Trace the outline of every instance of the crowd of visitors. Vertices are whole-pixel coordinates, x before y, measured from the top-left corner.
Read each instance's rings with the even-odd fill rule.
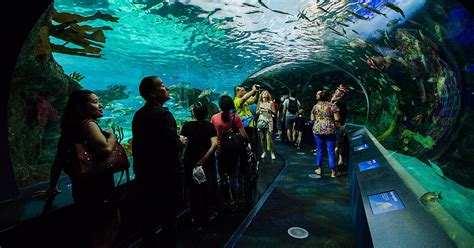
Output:
[[[232,212],[243,206],[253,206],[252,191],[256,188],[258,143],[260,142],[260,159],[265,160],[269,154],[271,161],[276,159],[273,135],[300,150],[304,132],[311,124],[316,146],[315,172],[320,175],[326,147],[332,177],[338,176],[338,167],[344,164],[343,154],[344,128],[347,108],[343,98],[349,89],[344,86],[338,87],[331,98],[326,90],[316,93],[316,103],[311,110],[309,121],[294,89],[281,99],[280,104],[272,96],[269,89],[262,89],[255,83],[248,92],[242,84],[234,88],[234,98],[223,94],[218,101],[220,112],[209,117],[208,103],[199,100],[191,105],[192,121],[185,122],[179,131],[174,116],[164,104],[171,98],[169,90],[161,79],[155,76],[142,78],[138,89],[145,103],[134,115],[132,125],[133,170],[135,177],[141,220],[141,231],[144,247],[175,247],[177,242],[177,211],[181,185],[180,172],[184,171],[184,194],[191,216],[191,221],[200,226],[214,221],[220,211],[219,204],[223,202],[223,211]],[[69,95],[67,106],[62,116],[61,126],[62,130],[55,161],[51,168],[49,188],[34,195],[39,199],[52,199],[59,191],[56,186],[62,169],[71,177],[73,197],[84,231],[83,247],[112,247],[120,221],[120,213],[117,207],[103,207],[115,189],[113,173],[100,173],[86,176],[68,171],[68,166],[78,166],[83,163],[71,149],[79,144],[89,147],[96,166],[100,166],[114,154],[114,147],[119,141],[114,130],[102,130],[96,120],[104,115],[98,98],[92,91],[80,90]],[[161,224],[161,231],[156,236],[157,224]]]

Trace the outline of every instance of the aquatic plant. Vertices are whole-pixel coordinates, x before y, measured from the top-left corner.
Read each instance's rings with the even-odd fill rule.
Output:
[[[73,73],[69,74],[69,77],[72,77],[70,78],[78,82],[84,79],[85,77],[85,76],[77,72],[71,72]]]
[[[99,19],[111,22],[117,22],[119,18],[97,11],[94,15],[88,16],[83,16],[76,14],[62,12],[58,12],[53,8],[49,20],[48,25],[41,27],[38,36],[40,41],[36,47],[35,52],[36,55],[44,55],[50,59],[52,52],[89,57],[101,58],[102,56],[101,52],[104,47],[101,43],[105,43],[106,39],[103,30],[112,30],[110,26],[93,27],[89,25],[79,25],[78,23]],[[50,42],[49,35],[66,42],[63,44],[55,44]],[[70,43],[83,48],[74,48],[66,46]],[[52,24],[52,21],[59,23],[56,25]]]

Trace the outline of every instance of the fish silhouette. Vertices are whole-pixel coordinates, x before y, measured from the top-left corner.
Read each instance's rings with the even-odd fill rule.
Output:
[[[440,191],[437,195],[435,192],[427,192],[421,196],[420,199],[423,204],[427,204],[431,202],[435,202],[438,199],[443,199]]]

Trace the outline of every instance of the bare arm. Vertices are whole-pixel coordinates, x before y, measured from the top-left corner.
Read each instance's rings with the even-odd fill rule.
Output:
[[[238,129],[240,130],[239,131],[241,135],[245,140],[249,141],[249,138],[244,128],[242,127]]]
[[[87,140],[90,145],[90,148],[98,154],[107,155],[111,153],[115,144],[117,141],[115,134],[111,130],[107,130],[102,133],[98,125],[94,122],[88,122],[85,128],[85,135]]]
[[[339,112],[335,112],[337,113],[334,113],[334,117],[336,126],[339,127],[340,125],[340,116]]]
[[[283,119],[286,115],[287,109],[285,105],[283,108],[281,119],[283,120]]]
[[[45,191],[39,191],[34,193],[32,197],[35,199],[40,200],[48,200],[52,198],[56,193],[60,193],[61,192],[57,187],[57,183],[60,176],[62,170],[61,163],[63,163],[60,158],[56,155],[55,159],[51,167],[50,172],[50,181],[48,189]]]
[[[197,162],[197,165],[201,165],[205,163],[211,155],[215,152],[218,147],[217,137],[215,136],[213,137],[211,137],[211,146],[204,156]]]
[[[250,104],[255,103],[256,99],[257,101],[256,97],[252,97],[251,99],[251,96],[254,96],[257,91],[256,85],[253,85],[252,88],[252,90],[246,93],[240,100],[240,106],[238,107],[243,106],[243,104],[248,100],[250,100],[246,103]]]

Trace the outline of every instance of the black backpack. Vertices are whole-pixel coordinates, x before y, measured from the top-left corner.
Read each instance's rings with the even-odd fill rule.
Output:
[[[288,108],[288,112],[294,114],[296,114],[298,110],[298,102],[296,98],[294,100],[290,99],[289,98]]]
[[[232,125],[230,129],[223,133],[222,137],[221,138],[221,150],[226,153],[235,154],[240,153],[244,147],[244,144],[243,139],[238,129],[235,125],[234,123],[234,119],[235,115],[232,115],[231,124]]]

